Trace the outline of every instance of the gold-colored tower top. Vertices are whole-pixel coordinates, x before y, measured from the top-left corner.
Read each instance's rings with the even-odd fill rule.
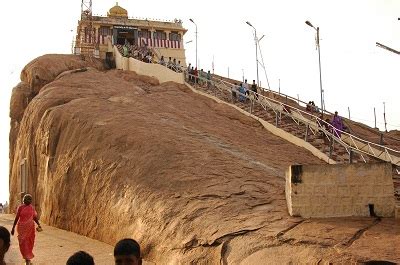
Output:
[[[123,8],[118,5],[118,2],[116,2],[116,5],[110,9],[107,15],[109,16],[107,17],[119,17],[126,18],[128,17],[128,13],[127,10]]]

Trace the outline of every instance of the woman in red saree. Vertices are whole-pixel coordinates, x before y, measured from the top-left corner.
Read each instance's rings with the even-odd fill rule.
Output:
[[[17,212],[11,232],[12,235],[14,235],[14,229],[17,224],[18,238],[20,251],[27,265],[32,263],[29,261],[34,257],[33,250],[34,243],[35,239],[35,221],[38,226],[40,230],[41,227],[37,218],[37,214],[35,210],[31,204],[32,202],[32,197],[30,194],[26,194],[23,198],[23,204],[19,206]]]

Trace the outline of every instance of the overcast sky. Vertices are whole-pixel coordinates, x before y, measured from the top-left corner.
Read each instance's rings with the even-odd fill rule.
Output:
[[[265,36],[260,43],[268,78],[272,89],[277,90],[279,78],[282,92],[305,101],[314,100],[319,106],[320,94],[318,64],[318,54],[315,47],[315,30],[305,24],[306,19],[320,27],[322,76],[326,108],[331,111],[338,110],[340,115],[348,117],[347,107],[350,107],[351,118],[374,126],[373,108],[376,107],[377,125],[383,131],[383,102],[385,102],[388,129],[400,129],[400,73],[400,56],[375,46],[376,41],[400,51],[400,0],[337,0],[333,1],[317,0],[212,1],[204,0],[196,3],[180,0],[176,1],[154,0],[152,2],[120,0],[119,5],[127,9],[129,16],[170,20],[177,18],[183,20],[183,26],[189,30],[184,37],[184,42],[193,41],[185,45],[187,62],[195,63],[195,25],[188,20],[192,18],[198,27],[198,47],[199,67],[210,71],[214,57],[215,73],[227,76],[229,71],[230,77],[241,80],[243,72],[248,80],[256,79],[255,49],[252,29],[244,22],[249,21],[257,30],[258,37]],[[8,166],[9,102],[12,89],[18,82],[21,69],[31,60],[41,55],[49,53],[70,53],[72,41],[80,14],[81,0],[37,0],[14,0],[0,2],[2,13],[0,20],[2,27],[0,77],[0,203],[8,199]],[[105,15],[116,2],[108,0],[93,0],[93,13]],[[267,86],[264,70],[261,66],[259,70],[261,84]]]

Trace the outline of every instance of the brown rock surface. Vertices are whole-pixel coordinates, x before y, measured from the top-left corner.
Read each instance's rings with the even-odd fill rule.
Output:
[[[290,164],[324,164],[309,152],[269,133],[256,121],[239,113],[232,108],[191,92],[186,86],[170,83],[159,85],[157,81],[131,72],[113,71],[104,72],[93,69],[65,74],[51,81],[64,71],[82,67],[74,56],[62,56],[49,63],[46,57],[35,59],[36,67],[26,67],[21,77],[37,94],[25,109],[18,130],[11,130],[11,171],[10,176],[11,208],[15,208],[19,186],[18,170],[21,159],[28,158],[29,178],[28,186],[34,195],[36,207],[45,223],[113,244],[122,237],[134,237],[140,241],[146,259],[161,264],[226,264],[257,264],[291,262],[302,263],[323,261],[330,262],[352,262],[380,258],[400,263],[400,252],[377,248],[367,232],[372,228],[378,233],[392,229],[393,233],[383,234],[379,241],[391,246],[400,245],[399,222],[391,219],[381,221],[370,218],[310,220],[288,217],[284,188],[284,172]],[[31,81],[36,74],[41,82]],[[59,60],[61,65],[48,66]],[[12,109],[11,113],[22,112]],[[354,246],[360,244],[360,250]]]

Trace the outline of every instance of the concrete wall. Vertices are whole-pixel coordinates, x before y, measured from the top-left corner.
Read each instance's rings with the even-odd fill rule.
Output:
[[[374,211],[377,216],[386,217],[393,217],[395,205],[394,198],[394,189],[392,177],[392,167],[390,163],[383,163],[369,164],[359,163],[357,164],[315,165],[291,166],[286,173],[286,197],[289,213],[291,216],[312,217],[334,217],[357,216],[370,216],[370,212],[369,205],[374,205]]]
[[[160,83],[171,81],[181,84],[184,84],[185,82],[183,73],[178,73],[171,70],[166,67],[159,64],[153,64],[147,63],[137,60],[133,58],[129,58],[129,70],[131,71],[135,71],[137,74],[150,76],[158,79]]]
[[[154,49],[159,57],[164,56],[166,62],[167,60],[168,62],[168,58],[171,57],[173,61],[174,57],[176,60],[176,62],[181,61],[180,65],[185,67],[187,66],[186,62],[185,51],[184,49],[178,49],[159,47],[155,47]]]
[[[183,73],[177,73],[169,69],[164,66],[157,64],[151,64],[147,63],[131,58],[124,57],[119,53],[118,49],[114,46],[114,53],[116,65],[116,68],[121,70],[132,71],[136,72],[137,74],[149,76],[158,79],[160,83],[171,81],[181,84],[184,84],[185,82]]]
[[[128,58],[122,56],[119,52],[116,46],[114,46],[114,54],[116,66],[117,69],[124,70],[129,70],[129,65]]]

